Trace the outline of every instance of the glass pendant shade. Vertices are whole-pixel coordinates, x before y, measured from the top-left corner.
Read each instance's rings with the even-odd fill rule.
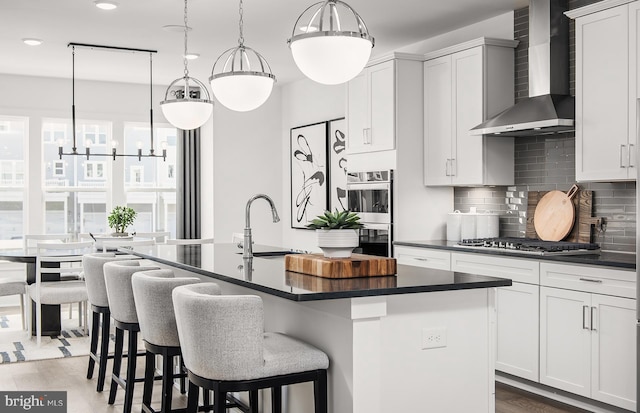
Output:
[[[160,104],[163,113],[168,122],[177,128],[184,130],[190,130],[198,128],[205,124],[212,114],[213,108],[213,103],[207,90],[205,85],[201,82],[194,78],[185,77],[176,80],[169,86],[165,94],[165,98]]]
[[[305,76],[321,84],[334,85],[344,83],[352,79],[361,72],[369,60],[374,43],[374,39],[369,34],[366,25],[360,16],[347,4],[339,0],[328,0],[311,5],[298,19],[295,24],[292,36],[288,41],[295,63]]]
[[[231,110],[243,112],[254,110],[266,102],[272,91],[276,79],[265,59],[254,50],[242,44],[224,52],[217,60],[214,65],[209,80],[213,93],[220,103]],[[223,66],[218,64],[224,62]]]

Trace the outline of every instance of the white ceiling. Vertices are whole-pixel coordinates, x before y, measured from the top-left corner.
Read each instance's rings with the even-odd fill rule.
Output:
[[[184,0],[117,0],[120,6],[114,11],[104,11],[95,7],[92,0],[0,0],[0,73],[71,78],[71,50],[67,46],[69,42],[157,50],[153,58],[154,84],[166,85],[182,75],[183,33],[163,31],[162,25],[182,25]],[[346,0],[365,21],[376,42],[373,57],[399,48],[527,5],[529,0]],[[279,82],[284,83],[303,77],[293,62],[286,41],[297,18],[315,0],[244,0],[244,30],[245,44],[261,53],[268,61]],[[189,0],[189,49],[201,57],[189,63],[191,75],[206,83],[215,59],[225,50],[236,45],[238,36],[238,0]],[[76,78],[141,83],[149,83],[148,54],[100,51],[76,48]],[[44,44],[37,47],[26,46],[21,39],[27,37],[43,38]]]

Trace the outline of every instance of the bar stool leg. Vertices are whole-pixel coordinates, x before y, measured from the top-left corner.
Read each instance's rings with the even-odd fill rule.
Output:
[[[180,380],[180,390],[181,394],[185,394],[186,392],[186,377],[181,377]],[[180,366],[179,370],[180,374],[186,373],[186,368],[185,368],[183,359],[182,355],[179,355],[179,366]]]
[[[189,381],[188,394],[187,409],[187,413],[197,413],[198,409],[199,390],[199,386]],[[205,405],[208,404],[205,400]],[[207,393],[206,389],[204,394]]]
[[[256,390],[251,390],[249,393],[249,401],[250,413],[258,413],[258,391]]]
[[[214,413],[226,413],[226,392],[215,389],[214,392]]]
[[[125,389],[125,396],[123,413],[131,413],[134,392],[135,376],[137,353],[137,332],[130,330],[128,336],[128,348],[127,373]]]
[[[203,389],[203,402],[204,406],[209,406],[211,405],[210,394],[210,390],[206,389]],[[204,411],[207,412],[209,412],[213,409],[206,408]]]
[[[318,376],[314,382],[314,395],[315,413],[328,413],[327,396],[327,370],[322,370],[318,372]]]
[[[145,371],[143,391],[143,406],[151,407],[151,403],[155,371],[155,355],[147,350],[145,357]]]
[[[282,407],[282,386],[274,386],[276,387],[272,387],[271,391],[272,395],[272,413],[281,413]]]
[[[174,371],[173,373],[174,363],[174,358],[166,353],[163,356],[163,368],[162,391],[161,412],[166,413],[171,412],[172,397],[173,381]]]
[[[98,338],[98,334],[99,332],[97,328],[95,328],[99,322],[99,313],[93,312],[93,327],[91,331],[90,351],[88,368],[87,373],[87,379],[91,379],[94,371],[95,361],[91,356],[92,355],[97,356]]]
[[[102,313],[100,326],[101,330],[101,344],[98,370],[97,392],[103,392],[107,368],[108,354],[108,350],[110,338],[109,334],[110,330],[110,313]],[[94,324],[93,328],[96,332],[98,328],[98,324]]]
[[[123,338],[124,332],[122,329],[116,328],[115,335],[115,346],[114,359],[112,373],[112,378],[109,397],[108,404],[114,404],[116,396],[116,392],[118,387],[118,383],[116,382],[115,378],[120,376],[121,365],[123,356]]]

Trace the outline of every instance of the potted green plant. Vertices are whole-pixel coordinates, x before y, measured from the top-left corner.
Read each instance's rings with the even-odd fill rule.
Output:
[[[335,212],[325,211],[323,215],[318,216],[306,227],[316,230],[318,245],[323,251],[325,257],[332,258],[346,258],[350,257],[353,250],[359,243],[359,233],[358,229],[362,228],[363,224],[359,222],[360,218],[356,213],[347,210],[339,211],[336,208]]]
[[[116,206],[111,212],[108,217],[108,224],[115,232],[110,235],[115,236],[128,236],[126,230],[134,221],[136,217],[137,213],[132,208],[124,206]]]

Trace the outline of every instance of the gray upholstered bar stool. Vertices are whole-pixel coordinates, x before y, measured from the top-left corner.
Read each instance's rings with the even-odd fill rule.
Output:
[[[187,413],[197,413],[199,388],[214,391],[214,413],[224,413],[226,409],[225,400],[228,392],[249,391],[251,411],[257,413],[258,389],[272,388],[272,413],[281,413],[281,387],[285,385],[313,381],[315,398],[315,413],[327,413],[327,371],[330,361],[325,353],[306,343],[279,333],[264,333],[264,317],[261,297],[251,295],[219,296],[209,293],[209,282],[176,287],[172,294],[177,326],[185,365],[188,371],[189,383]]]
[[[108,358],[113,359],[113,355],[109,356],[108,352],[110,325],[110,320],[111,316],[105,283],[103,266],[108,262],[135,259],[140,258],[130,255],[117,255],[114,253],[93,253],[83,255],[83,263],[84,275],[88,296],[88,300],[91,305],[92,315],[92,321],[90,349],[87,375],[87,379],[91,379],[93,375],[95,363],[98,362],[98,377],[96,391],[103,392],[106,373]],[[96,352],[100,346],[100,353]]]
[[[162,355],[162,395],[160,412],[165,413],[171,412],[173,379],[180,376],[185,377],[182,373],[177,376],[174,372],[174,356],[181,356],[180,347],[172,301],[172,290],[178,286],[199,283],[200,279],[196,277],[183,277],[175,278],[173,271],[169,269],[161,269],[134,273],[131,280],[141,333],[145,343],[146,352],[144,389],[142,411],[148,413],[157,413],[151,406],[152,392],[156,367],[155,365],[156,355]]]
[[[124,387],[125,392],[123,413],[131,413],[135,382],[142,382],[142,378],[136,380],[135,373],[137,356],[146,354],[138,354],[138,332],[140,331],[132,288],[131,277],[136,272],[161,269],[156,266],[148,264],[142,265],[140,261],[115,261],[104,264],[105,282],[111,315],[115,322],[115,345],[111,384],[108,403],[112,405],[115,401],[118,386]],[[123,353],[124,330],[128,332],[128,344],[127,371],[124,380],[120,375]]]

